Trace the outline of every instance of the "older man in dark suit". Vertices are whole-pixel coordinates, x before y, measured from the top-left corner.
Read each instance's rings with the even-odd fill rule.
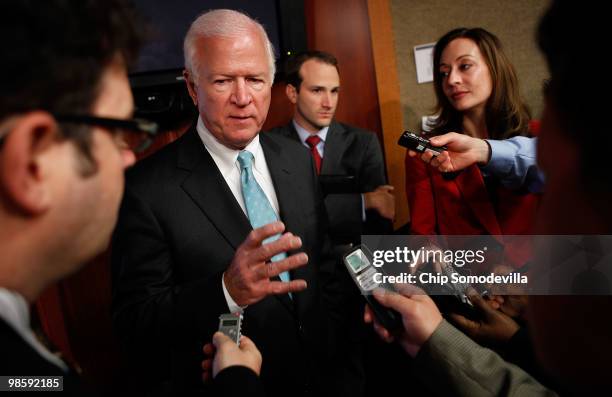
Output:
[[[328,188],[329,193],[324,200],[329,217],[331,233],[336,243],[359,243],[361,234],[384,234],[392,231],[391,222],[395,215],[395,205],[392,186],[386,185],[384,162],[380,145],[375,134],[365,130],[335,121],[334,117],[340,93],[340,80],[337,60],[333,55],[320,51],[306,51],[289,59],[286,66],[286,94],[295,108],[293,120],[287,125],[273,129],[271,132],[288,137],[300,142],[310,150],[324,189]]]
[[[244,312],[244,331],[260,349],[263,357],[262,380],[269,395],[291,394],[298,395],[321,392],[336,344],[328,320],[327,309],[336,301],[322,291],[334,277],[334,263],[322,257],[326,227],[324,206],[318,191],[313,163],[300,145],[283,137],[259,133],[268,111],[274,74],[273,49],[262,26],[242,13],[228,10],[213,10],[194,20],[185,40],[185,77],[190,95],[199,110],[199,119],[183,137],[137,165],[128,175],[126,191],[113,248],[114,282],[114,318],[122,340],[145,356],[153,346],[168,358],[149,362],[172,378],[174,390],[198,388],[202,345],[210,340],[217,327],[219,315],[229,312]]]

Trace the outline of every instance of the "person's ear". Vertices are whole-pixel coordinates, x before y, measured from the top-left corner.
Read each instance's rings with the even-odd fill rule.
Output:
[[[47,183],[46,169],[43,165],[44,161],[43,156],[56,142],[57,124],[54,118],[47,112],[32,112],[20,117],[11,124],[9,132],[5,139],[0,158],[0,186],[12,206],[22,213],[33,215],[44,213],[50,206],[52,194]]]
[[[286,87],[286,95],[290,101],[291,103],[295,105],[297,102],[297,95],[298,95],[296,87],[295,87],[291,84],[287,84]]]
[[[198,106],[197,92],[195,86],[195,82],[193,81],[193,77],[191,73],[187,70],[185,69],[183,72],[184,81],[185,81],[189,95],[193,102],[196,107]]]

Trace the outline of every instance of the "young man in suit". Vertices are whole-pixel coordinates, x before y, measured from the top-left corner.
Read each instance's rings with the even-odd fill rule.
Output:
[[[30,306],[47,287],[70,274],[107,247],[116,219],[123,189],[123,170],[134,162],[134,155],[123,139],[122,128],[139,128],[128,121],[134,109],[125,66],[133,59],[140,40],[132,14],[122,1],[53,0],[49,1],[12,0],[0,2],[0,41],[5,52],[0,71],[0,221],[0,348],[2,355],[0,374],[4,376],[64,376],[63,389],[69,393],[81,389],[78,377],[66,364],[38,341],[30,327]]]
[[[330,221],[330,230],[336,243],[359,243],[361,234],[384,234],[392,231],[391,223],[395,215],[395,204],[392,186],[386,184],[384,163],[380,145],[375,134],[364,130],[335,121],[334,116],[338,102],[340,90],[340,79],[337,59],[332,55],[321,51],[308,51],[295,55],[286,64],[286,95],[294,106],[294,118],[288,125],[276,128],[271,131],[300,142],[311,151],[319,175],[342,175],[354,178],[353,191],[326,195],[325,204]]]
[[[127,175],[126,191],[113,247],[114,285],[114,318],[120,337],[133,352],[148,360],[155,374],[171,378],[174,390],[191,390],[200,387],[202,346],[213,338],[221,313],[243,312],[245,331],[263,354],[262,381],[269,395],[281,395],[290,390],[293,395],[322,392],[333,372],[331,358],[340,343],[328,322],[327,309],[337,302],[326,287],[334,277],[334,262],[323,257],[326,232],[323,202],[317,189],[316,176],[309,154],[299,144],[279,136],[259,133],[268,111],[274,74],[273,49],[262,26],[245,15],[232,10],[213,10],[202,15],[193,22],[185,38],[185,78],[190,95],[199,112],[198,121],[178,140],[135,166]],[[155,357],[150,357],[151,346],[156,346]]]

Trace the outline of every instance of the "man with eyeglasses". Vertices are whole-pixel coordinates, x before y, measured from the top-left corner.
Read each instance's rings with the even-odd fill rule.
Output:
[[[63,390],[72,391],[80,387],[77,376],[62,360],[48,351],[35,337],[29,325],[29,306],[48,286],[74,272],[94,256],[107,248],[116,219],[123,190],[124,169],[135,162],[134,154],[126,144],[140,135],[151,136],[155,131],[155,125],[129,119],[134,110],[125,66],[134,59],[140,40],[131,10],[122,1],[64,0],[44,1],[0,1],[0,42],[4,51],[0,71],[0,250],[0,349],[0,375],[4,377],[0,389],[19,389],[26,385],[58,387],[58,382],[24,382],[23,376],[63,377]]]

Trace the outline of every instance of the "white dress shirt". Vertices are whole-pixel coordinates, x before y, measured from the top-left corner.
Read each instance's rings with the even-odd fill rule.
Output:
[[[61,359],[52,353],[44,346],[37,339],[30,327],[30,317],[29,306],[26,300],[19,294],[13,291],[4,288],[0,288],[0,317],[19,334],[21,338],[33,348],[38,354],[51,363],[61,368],[64,372],[68,372],[68,367]]]
[[[226,147],[214,137],[206,127],[200,117],[198,120],[196,128],[199,136],[208,152],[212,158],[224,179],[244,213],[248,216],[241,189],[240,168],[237,159],[240,151]],[[279,220],[279,205],[270,173],[259,140],[258,134],[244,149],[250,152],[254,155],[253,169],[253,175],[264,192]],[[222,287],[230,312],[242,312],[244,308],[237,305],[228,292],[222,276]]]
[[[326,138],[329,128],[329,126],[324,127],[315,134],[312,134],[302,127],[294,120],[292,122],[294,126],[303,145],[310,149],[310,146],[306,143],[306,139],[312,135],[317,135],[321,140],[316,147],[322,159],[324,156],[324,149]]]

